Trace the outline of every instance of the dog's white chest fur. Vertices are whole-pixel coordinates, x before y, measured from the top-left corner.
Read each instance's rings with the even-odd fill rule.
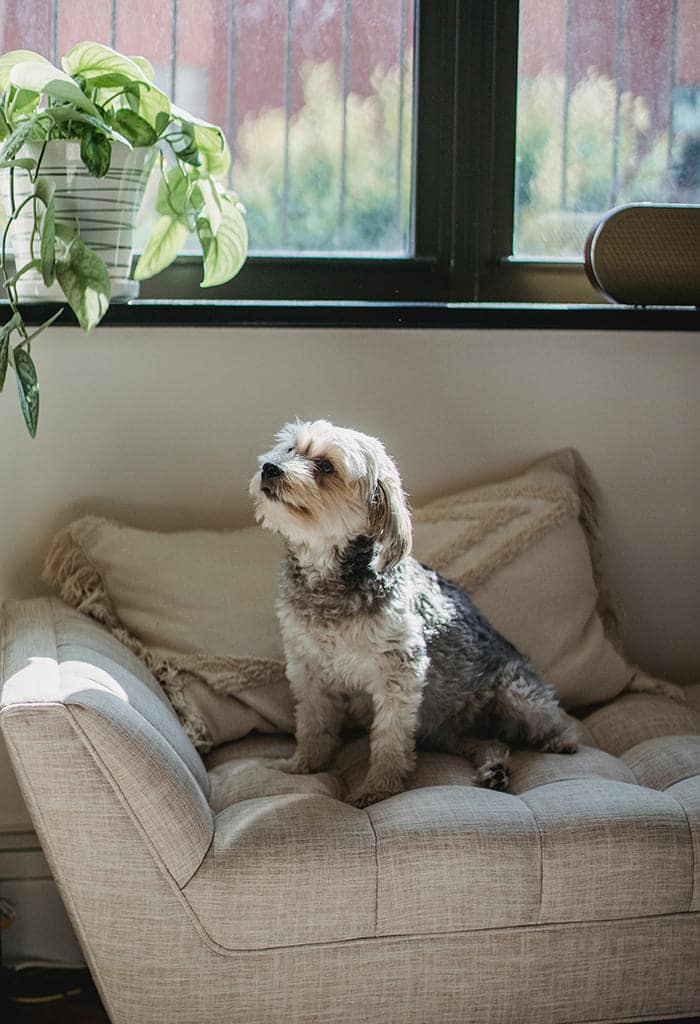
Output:
[[[370,692],[390,674],[392,661],[401,656],[406,629],[407,614],[358,615],[339,620],[310,619],[281,602],[279,612],[280,622],[287,661],[303,664],[306,677],[311,673],[328,687],[342,693]]]

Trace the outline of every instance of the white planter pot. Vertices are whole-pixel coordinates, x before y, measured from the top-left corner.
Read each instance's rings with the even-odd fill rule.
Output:
[[[91,176],[80,158],[80,145],[77,141],[54,140],[47,143],[40,171],[40,176],[52,179],[55,186],[56,221],[78,230],[86,244],[103,258],[110,273],[112,300],[127,300],[137,296],[139,284],[130,277],[133,251],[133,230],[155,156],[154,148],[140,147],[130,150],[120,142],[113,144],[110,171],[102,179]],[[30,243],[33,224],[32,203],[23,210],[9,233],[17,267],[21,267],[31,260]],[[25,301],[66,301],[57,281],[48,289],[37,271],[31,271],[21,277],[17,284],[18,297]],[[15,170],[15,202],[18,206],[32,191],[28,174],[19,168]],[[0,179],[0,190],[6,212],[10,212],[9,170],[3,170]],[[39,158],[41,144],[32,143],[25,146],[18,155]],[[35,242],[35,253],[38,247],[38,238]]]

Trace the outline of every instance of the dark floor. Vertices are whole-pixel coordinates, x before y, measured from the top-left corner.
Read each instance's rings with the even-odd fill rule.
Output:
[[[41,968],[27,968],[20,971],[2,969],[0,976],[0,1020],[5,1024],[109,1024],[109,1019],[103,1008],[91,978],[87,970],[49,970]]]

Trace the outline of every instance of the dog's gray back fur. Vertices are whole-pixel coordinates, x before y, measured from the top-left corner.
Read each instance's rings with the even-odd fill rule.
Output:
[[[515,686],[527,700],[549,704],[553,699],[552,689],[540,679],[529,661],[487,621],[464,590],[408,556],[385,571],[376,571],[375,546],[370,537],[359,536],[338,552],[334,567],[322,574],[308,572],[289,550],[281,575],[280,605],[292,608],[298,617],[309,625],[335,631],[344,623],[362,616],[370,620],[403,610],[420,624],[418,637],[414,629],[398,630],[391,641],[394,653],[407,661],[429,658],[417,725],[417,740],[432,747],[457,752],[463,748],[465,737],[499,737],[509,743],[537,743],[541,737],[530,734],[526,717],[513,713],[512,702],[501,698]]]

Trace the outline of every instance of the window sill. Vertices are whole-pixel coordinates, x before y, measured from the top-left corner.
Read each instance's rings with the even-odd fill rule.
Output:
[[[645,330],[700,331],[700,307],[636,307],[602,304],[480,303],[405,303],[352,301],[150,300],[111,304],[100,326],[109,327],[204,327],[377,328],[555,330]],[[53,304],[36,303],[23,305],[24,320],[31,325],[39,325],[60,307]],[[77,321],[67,305],[56,322],[56,326],[77,326]]]

